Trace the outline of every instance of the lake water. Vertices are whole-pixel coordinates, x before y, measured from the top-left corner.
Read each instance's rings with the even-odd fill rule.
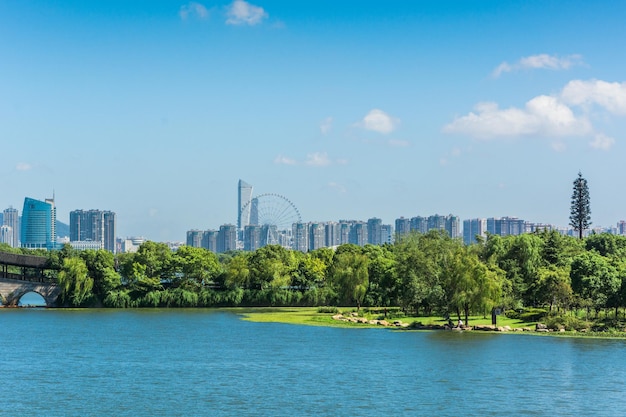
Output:
[[[0,415],[85,416],[456,416],[468,415],[483,416],[621,416],[626,414],[626,341],[546,337],[517,334],[479,334],[451,332],[402,332],[383,329],[347,329],[246,322],[231,312],[215,310],[93,310],[0,309],[2,335]]]

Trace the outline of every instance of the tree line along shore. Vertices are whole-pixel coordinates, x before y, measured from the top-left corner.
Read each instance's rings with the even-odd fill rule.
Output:
[[[60,305],[70,307],[249,307],[272,306],[352,306],[358,311],[363,307],[389,308],[397,316],[436,316],[460,318],[467,324],[472,314],[487,315],[495,308],[512,318],[530,322],[547,321],[551,326],[568,329],[623,328],[626,300],[626,237],[601,233],[580,239],[549,231],[505,237],[491,235],[468,246],[438,230],[424,234],[409,234],[393,244],[359,246],[348,244],[333,249],[323,248],[304,253],[270,245],[251,252],[236,251],[218,255],[205,249],[183,246],[173,253],[165,244],[147,241],[134,253],[113,254],[103,250],[74,250],[68,245],[57,251],[33,251],[0,245],[2,251],[46,256],[50,269],[45,272],[61,286]]]

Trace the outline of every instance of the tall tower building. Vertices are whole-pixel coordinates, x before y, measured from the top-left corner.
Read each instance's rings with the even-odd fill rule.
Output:
[[[194,247],[198,247],[196,248],[202,247],[202,243],[204,236],[204,231],[193,229],[195,230],[190,230],[186,232],[186,245],[189,246]]]
[[[321,248],[325,246],[325,225],[322,223],[309,223],[309,240],[308,249],[313,250]]]
[[[56,210],[54,204],[54,199],[48,199],[42,201],[26,197],[24,201],[21,229],[21,246],[25,248],[50,250],[56,248],[56,233],[55,229],[56,217]]]
[[[236,246],[236,237],[237,233],[236,229],[234,225],[222,225],[219,230],[217,238],[217,252],[221,253],[237,249]]]
[[[8,245],[11,246],[13,241],[13,234],[14,236],[13,230],[10,226],[3,224],[0,228],[0,243],[3,243]]]
[[[297,251],[306,252],[308,251],[308,223],[297,222],[292,225],[293,244],[292,248]]]
[[[244,227],[244,251],[255,251],[261,247],[261,227],[257,225],[248,225]]]
[[[3,219],[2,224],[11,227],[12,231],[12,238],[10,242],[6,242],[12,247],[16,248],[20,246],[20,221],[19,214],[18,210],[11,207],[3,211]]]
[[[469,245],[475,242],[476,236],[486,237],[487,227],[487,219],[475,218],[477,219],[469,219],[463,221],[463,240],[466,245]]]
[[[363,222],[353,222],[350,232],[349,243],[355,244],[359,246],[365,246],[368,242],[368,234],[367,223]]]
[[[115,241],[116,219],[116,214],[110,211],[90,210],[75,210],[70,212],[70,242],[87,241],[100,242],[100,248],[115,253],[116,249]]]
[[[250,221],[250,217],[252,205],[251,204],[253,190],[253,186],[240,179],[238,183],[238,213],[237,230],[242,231],[245,226],[252,224]]]
[[[368,243],[374,245],[380,245],[383,243],[382,234],[382,220],[378,218],[370,218],[367,222],[367,227]]]
[[[411,229],[411,224],[410,219],[402,217],[401,217],[395,220],[395,222],[396,236],[399,237],[404,236],[409,234]]]

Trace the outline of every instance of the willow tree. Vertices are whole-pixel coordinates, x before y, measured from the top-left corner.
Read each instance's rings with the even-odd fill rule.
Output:
[[[573,192],[571,201],[570,218],[570,224],[579,234],[579,239],[583,238],[584,230],[588,229],[592,223],[591,222],[590,200],[587,181],[579,171],[578,176],[573,183]]]
[[[62,270],[58,274],[57,280],[58,284],[61,289],[61,293],[60,297],[63,302],[73,306],[79,306],[86,302],[92,295],[92,290],[94,282],[92,278],[88,276],[88,269],[84,260],[78,257],[64,258]]]

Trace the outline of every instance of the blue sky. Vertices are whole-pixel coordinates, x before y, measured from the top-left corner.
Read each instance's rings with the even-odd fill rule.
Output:
[[[68,221],[70,210],[95,208],[118,213],[118,236],[143,236],[156,241],[183,240],[187,229],[214,229],[237,220],[237,180],[253,183],[255,194],[278,193],[297,205],[304,221],[381,218],[391,224],[398,217],[453,213],[463,218],[510,216],[567,227],[572,183],[580,169],[589,182],[593,225],[610,226],[626,217],[626,193],[622,193],[626,106],[626,56],[624,52],[626,2],[618,1],[305,1],[112,1],[26,0],[0,3],[0,208],[22,208],[24,196],[43,199],[55,193],[59,220]]]

